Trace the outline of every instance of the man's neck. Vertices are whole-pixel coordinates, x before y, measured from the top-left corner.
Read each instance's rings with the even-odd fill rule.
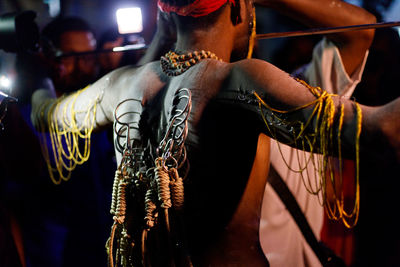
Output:
[[[229,62],[232,51],[232,47],[229,43],[218,38],[218,40],[213,40],[206,37],[204,38],[200,36],[193,36],[196,34],[192,34],[189,38],[179,38],[179,35],[175,50],[179,53],[184,53],[204,50],[205,51],[209,51],[215,54],[219,58],[226,62]],[[204,33],[204,36],[208,34]]]
[[[234,44],[234,27],[231,22],[229,12],[223,12],[227,14],[221,14],[220,18],[214,25],[209,27],[205,29],[196,29],[188,33],[187,31],[183,32],[183,33],[178,30],[178,33],[176,47],[176,51],[183,53],[203,50],[212,52],[219,58],[226,62],[229,62],[233,50]]]

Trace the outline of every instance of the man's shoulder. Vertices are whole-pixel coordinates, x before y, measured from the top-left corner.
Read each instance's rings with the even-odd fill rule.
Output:
[[[107,78],[116,85],[119,84],[126,86],[127,83],[135,83],[135,84],[139,82],[144,78],[149,78],[150,76],[153,77],[155,72],[158,72],[155,70],[157,67],[154,61],[140,66],[136,65],[130,65],[122,67],[119,68],[114,70],[105,76]]]
[[[133,65],[130,65],[126,66],[120,67],[110,72],[103,77],[104,78],[110,79],[116,81],[117,81],[124,78],[129,77],[133,75],[137,72],[138,68],[138,67]]]
[[[242,86],[250,82],[251,83],[255,81],[260,79],[260,77],[265,77],[272,69],[276,68],[271,64],[263,60],[250,58],[251,59],[244,59],[239,61],[233,62],[229,64],[229,69],[227,79],[228,82],[232,82],[235,84],[239,84]]]
[[[234,77],[239,74],[245,74],[248,72],[252,72],[265,69],[272,65],[262,60],[256,59],[250,58],[252,59],[245,59],[229,63],[225,62],[215,61],[212,63],[208,64],[207,69],[207,73],[204,73],[204,75],[221,77],[225,77],[226,79],[230,79]]]
[[[248,58],[250,59],[245,59],[234,62],[230,64],[232,69],[236,71],[243,71],[259,69],[261,70],[268,67],[272,66],[271,64],[266,61],[260,59],[252,58]]]

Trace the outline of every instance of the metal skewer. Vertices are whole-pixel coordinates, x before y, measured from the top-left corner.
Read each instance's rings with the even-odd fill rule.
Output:
[[[342,32],[361,30],[370,29],[384,28],[389,27],[396,27],[400,26],[400,21],[395,21],[393,22],[387,22],[368,24],[354,25],[337,27],[325,28],[316,28],[297,31],[282,32],[278,32],[262,34],[257,34],[255,39],[267,39],[287,37],[314,35],[326,34]]]
[[[370,24],[353,25],[347,26],[324,28],[316,28],[297,31],[281,32],[277,32],[261,34],[256,34],[256,39],[268,39],[288,37],[302,36],[315,35],[328,34],[342,32],[361,30],[370,29],[385,28],[390,27],[396,27],[400,26],[400,21],[396,21],[392,22],[386,22]],[[116,47],[109,49],[97,50],[84,52],[70,53],[64,54],[60,53],[57,57],[81,56],[82,55],[93,54],[119,52],[135,50],[145,50],[148,46],[144,44],[134,44],[120,47]]]
[[[89,51],[81,52],[77,52],[63,53],[60,51],[57,52],[56,57],[59,58],[63,57],[80,56],[93,54],[110,53],[117,52],[121,52],[137,50],[143,50],[147,49],[147,45],[143,44],[129,44],[131,45],[120,46],[108,49],[104,49]]]

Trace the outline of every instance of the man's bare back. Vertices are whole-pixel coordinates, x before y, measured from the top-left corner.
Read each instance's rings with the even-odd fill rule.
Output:
[[[151,139],[155,148],[160,143],[170,120],[174,94],[178,89],[189,88],[192,98],[192,107],[189,119],[189,133],[185,143],[187,148],[188,160],[191,167],[185,182],[185,208],[184,223],[186,230],[186,237],[193,262],[202,265],[215,264],[219,266],[242,262],[253,262],[265,267],[267,262],[259,246],[258,235],[260,211],[260,204],[267,176],[268,164],[259,163],[260,170],[254,169],[250,180],[249,175],[252,169],[255,154],[260,133],[266,129],[260,116],[255,116],[258,111],[255,103],[248,103],[244,91],[237,90],[240,86],[229,86],[233,65],[214,60],[205,60],[178,77],[169,77],[162,72],[159,62],[154,62],[134,70],[128,68],[118,71],[103,79],[118,82],[117,92],[113,92],[114,99],[110,105],[116,107],[126,99],[136,99],[117,108],[115,116],[118,118],[123,114],[135,112],[141,113],[140,124],[143,131],[152,135],[145,137]],[[269,139],[260,137],[263,141],[262,150],[268,151]],[[106,92],[104,99],[110,101],[113,97],[108,97]],[[123,87],[121,80],[127,85]],[[115,99],[115,95],[123,98]],[[150,133],[147,129],[155,130]],[[112,114],[105,114],[110,118]],[[116,151],[121,159],[120,152]]]
[[[187,165],[180,175],[185,176],[185,207],[182,217],[183,223],[177,219],[171,219],[171,231],[176,237],[173,247],[181,252],[190,254],[195,265],[219,266],[235,264],[240,266],[250,261],[254,267],[268,265],[258,243],[258,227],[261,202],[268,170],[268,164],[262,164],[263,159],[268,163],[268,152],[260,162],[253,162],[257,149],[268,151],[268,141],[262,133],[268,133],[254,92],[275,109],[286,110],[314,102],[316,97],[309,88],[267,62],[251,59],[228,63],[236,41],[231,35],[246,32],[247,26],[232,24],[230,11],[232,7],[226,5],[218,22],[224,26],[217,33],[225,43],[215,48],[215,53],[223,58],[225,62],[212,59],[203,59],[178,76],[168,76],[161,68],[160,62],[153,62],[138,68],[128,67],[112,72],[79,94],[74,103],[76,110],[84,110],[93,99],[99,99],[95,129],[115,124],[115,144],[118,163],[124,158],[128,136],[136,141],[137,148],[150,149],[152,159],[156,158],[173,117],[174,97],[177,91],[186,88],[184,100],[191,96],[191,103],[184,154],[191,169]],[[343,144],[351,153],[353,149],[357,117],[351,101],[343,100],[344,108]],[[377,116],[387,114],[387,110],[394,107],[400,114],[399,104],[395,103],[385,109],[362,107],[364,115],[363,126],[367,133],[381,130]],[[214,45],[215,37],[203,31],[198,31],[202,34],[193,47],[186,42],[178,43],[182,51],[193,51],[198,45],[208,49]],[[289,115],[288,120],[306,122],[313,110],[313,105]],[[159,250],[147,251],[154,265],[164,264],[162,255],[168,255],[169,249],[167,244],[166,253],[159,254]],[[148,232],[149,247],[157,243],[151,233],[166,234],[162,229]],[[274,128],[284,136],[289,131],[286,127],[270,121]],[[43,101],[46,94],[39,92],[32,97],[34,105]],[[85,114],[76,114],[76,123],[82,123]],[[128,231],[141,231],[135,224],[127,227]],[[366,140],[373,136],[364,135],[361,141],[367,144]],[[393,148],[399,151],[398,139],[390,139],[398,144]],[[66,102],[61,102],[59,110],[65,109]],[[55,118],[58,122],[64,114],[56,114]],[[165,219],[169,216],[160,214],[158,220]],[[144,204],[140,201],[133,201],[134,206]],[[332,97],[337,106],[339,98]],[[135,218],[142,222],[144,215]],[[168,153],[165,160],[173,160]],[[244,0],[241,5],[248,7]],[[250,20],[247,14],[243,19]],[[174,110],[179,113],[180,106]],[[186,36],[189,40],[194,36]],[[72,115],[67,112],[70,120]]]

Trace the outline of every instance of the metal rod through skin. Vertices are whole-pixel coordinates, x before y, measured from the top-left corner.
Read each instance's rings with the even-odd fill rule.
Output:
[[[81,52],[77,52],[63,53],[60,50],[59,53],[55,56],[58,58],[76,56],[80,56],[94,54],[109,53],[118,52],[122,52],[136,50],[145,50],[147,49],[147,45],[143,44],[130,44],[132,45],[128,45],[106,49],[102,49],[90,51]]]
[[[369,29],[373,29],[391,27],[396,27],[400,26],[400,21],[396,21],[394,22],[386,22],[370,24],[353,25],[347,26],[336,27],[326,28],[317,28],[297,31],[285,32],[277,32],[262,34],[256,34],[255,38],[259,40],[262,39],[267,39],[288,37],[315,35],[327,34],[334,33],[352,31]]]
[[[256,34],[256,40],[264,39],[268,39],[288,37],[316,35],[334,33],[352,31],[370,29],[383,28],[392,27],[396,27],[400,26],[400,21],[393,22],[386,22],[370,24],[366,24],[345,26],[328,28],[316,28],[297,31],[285,32],[277,32],[262,34]],[[120,47],[115,47],[110,49],[98,50],[83,52],[70,53],[57,55],[57,57],[82,56],[80,55],[94,54],[126,51],[137,50],[146,50],[147,46],[143,44],[137,44],[133,45],[129,45]]]

